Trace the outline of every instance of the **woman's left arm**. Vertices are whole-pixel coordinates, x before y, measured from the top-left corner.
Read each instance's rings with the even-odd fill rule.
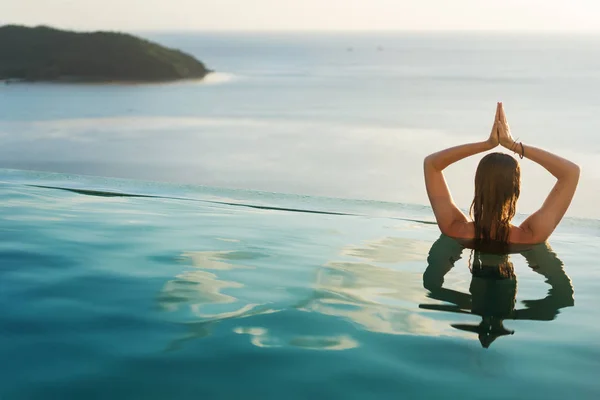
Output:
[[[446,149],[432,154],[426,157],[424,161],[424,171],[425,181],[428,197],[436,218],[437,223],[442,233],[448,236],[460,237],[462,229],[468,221],[466,217],[455,204],[453,200],[443,174],[443,170],[450,165],[458,161],[473,155],[493,149],[499,144],[498,128],[500,103],[498,103],[496,115],[490,136],[487,141],[466,144]]]

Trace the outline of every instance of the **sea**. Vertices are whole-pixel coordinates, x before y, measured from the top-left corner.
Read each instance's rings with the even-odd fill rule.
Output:
[[[600,190],[600,36],[555,34],[443,33],[269,33],[140,32],[141,36],[192,54],[214,71],[203,80],[160,84],[118,84],[0,83],[0,399],[545,399],[600,399],[600,314],[595,308],[600,302]],[[497,101],[503,101],[514,138],[569,158],[583,167],[580,185],[568,213],[549,241],[518,253],[492,258],[472,251],[440,233],[426,198],[421,161],[428,154],[449,146],[488,138]],[[522,159],[522,191],[516,222],[540,207],[555,181],[542,167]],[[446,176],[456,204],[468,210],[478,155],[449,167]]]

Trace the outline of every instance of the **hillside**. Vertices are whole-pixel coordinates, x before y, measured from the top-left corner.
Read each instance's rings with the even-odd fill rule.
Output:
[[[21,26],[7,25],[0,28],[0,80],[54,81],[97,82],[155,82],[203,78],[209,71],[202,62],[187,54],[128,34],[109,32],[82,33],[59,30],[47,27],[30,28]]]

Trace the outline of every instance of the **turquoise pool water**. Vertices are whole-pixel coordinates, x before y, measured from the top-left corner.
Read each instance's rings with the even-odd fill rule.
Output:
[[[0,170],[0,399],[34,399],[107,398],[115,399],[266,398],[330,398],[595,399],[600,395],[600,354],[598,314],[600,271],[597,261],[600,221],[567,218],[548,243],[499,261],[503,269],[490,268],[490,259],[464,250],[449,238],[441,237],[428,207],[381,202],[360,201],[10,170]],[[505,271],[512,262],[516,279]]]

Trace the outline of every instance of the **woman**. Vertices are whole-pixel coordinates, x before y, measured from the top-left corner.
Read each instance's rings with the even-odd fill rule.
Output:
[[[534,244],[546,241],[563,217],[571,202],[579,180],[580,170],[577,165],[563,158],[538,148],[513,141],[502,104],[498,102],[495,120],[489,138],[483,142],[465,144],[440,151],[426,157],[424,163],[425,181],[428,195],[440,230],[446,235],[454,238],[473,241],[475,246],[485,246],[494,243],[502,245]],[[485,156],[480,162],[476,172],[475,183],[475,196],[471,206],[472,223],[454,203],[448,188],[442,171],[450,165],[469,156],[491,150],[499,145],[516,153],[522,158],[527,158],[539,164],[557,178],[557,182],[540,209],[527,218],[520,226],[511,225],[511,221],[516,211],[516,205],[520,192],[520,168],[516,158],[502,153],[492,153]]]

